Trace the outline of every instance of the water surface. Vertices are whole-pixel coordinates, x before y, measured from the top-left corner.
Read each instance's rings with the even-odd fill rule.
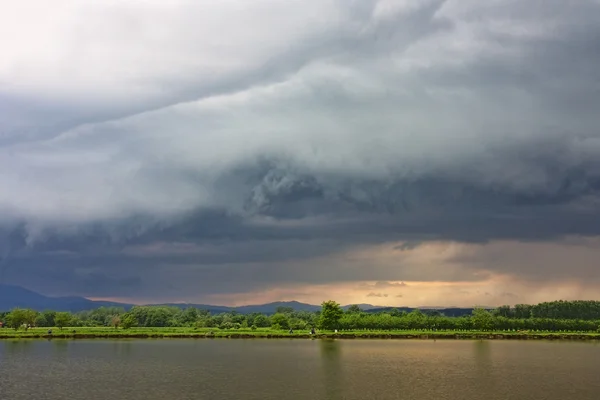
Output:
[[[196,340],[138,340],[36,340],[0,341],[0,398],[13,400],[26,399],[148,400],[159,399],[307,399],[502,400],[510,399],[529,400],[597,400],[600,395],[600,345],[586,342],[502,341],[340,340],[200,339]]]

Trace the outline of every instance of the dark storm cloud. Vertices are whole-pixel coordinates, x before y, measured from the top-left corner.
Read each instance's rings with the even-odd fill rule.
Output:
[[[453,261],[465,263],[464,271],[423,271],[421,277],[406,265],[380,269],[346,265],[336,257],[356,247],[394,242],[398,253],[409,253],[434,240],[484,244],[499,240],[553,242],[569,235],[594,236],[600,234],[600,137],[597,114],[600,104],[600,6],[597,2],[431,1],[380,1],[348,2],[259,2],[240,11],[214,2],[191,3],[159,13],[151,3],[134,18],[142,28],[129,39],[115,40],[127,31],[130,11],[116,7],[74,10],[68,21],[48,33],[52,51],[60,55],[59,66],[36,50],[40,44],[28,36],[7,48],[9,68],[0,68],[0,87],[0,264],[5,279],[93,295],[149,294],[162,282],[170,282],[172,292],[192,292],[192,286],[211,293],[257,289],[288,282],[312,283],[361,280],[471,280],[485,256],[457,256]],[[158,14],[173,26],[162,38],[144,34]],[[76,26],[77,21],[106,21],[106,36]],[[193,20],[199,13],[222,17],[224,29]],[[533,276],[539,272],[491,264],[489,269]],[[558,267],[544,270],[543,279],[561,279],[565,274]],[[111,52],[105,59],[92,57],[109,43]],[[280,35],[273,36],[269,24],[280,27]],[[96,64],[75,55],[85,51]],[[22,29],[6,20],[4,29]]]

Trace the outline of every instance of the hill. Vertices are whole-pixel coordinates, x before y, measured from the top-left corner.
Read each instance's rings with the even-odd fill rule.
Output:
[[[122,306],[129,309],[132,305],[102,301],[94,301],[81,297],[49,297],[18,286],[8,285],[0,285],[0,310],[8,310],[17,307],[34,309],[40,311],[48,309],[59,311],[69,311],[73,312],[102,307],[115,306]]]
[[[19,286],[9,285],[0,285],[0,311],[7,311],[16,307],[34,309],[39,311],[48,310],[75,312],[94,309],[101,307],[122,307],[126,309],[132,308],[133,304],[102,301],[95,301],[82,297],[52,297],[43,295]],[[269,315],[275,313],[279,307],[289,307],[297,311],[315,312],[320,310],[322,306],[292,301],[282,301],[264,304],[248,305],[235,307],[188,303],[151,304],[184,308],[193,307],[209,311],[213,314],[235,311],[243,314],[260,313]],[[374,312],[389,311],[393,309],[409,312],[415,308],[403,307],[394,307],[376,306],[369,304],[358,304],[360,308],[368,312]],[[458,316],[472,313],[473,308],[444,308],[434,308],[446,316]],[[426,313],[434,310],[430,307],[418,307]],[[347,309],[351,305],[346,305],[342,308]]]
[[[40,311],[48,309],[59,311],[68,311],[75,312],[103,307],[117,306],[127,309],[131,308],[133,304],[102,301],[95,301],[82,297],[52,297],[43,295],[19,286],[9,285],[0,285],[0,311],[5,311],[16,307],[27,308],[31,308]],[[207,310],[214,314],[233,311],[245,314],[253,313],[274,314],[279,307],[290,307],[297,311],[307,311],[312,312],[320,310],[320,305],[315,305],[293,301],[282,301],[263,304],[249,305],[234,307],[202,304],[186,303],[174,303],[152,304],[157,305],[173,306],[180,308],[195,307],[195,308]],[[376,306],[361,303],[360,307],[365,310],[375,308]],[[344,306],[345,309],[350,306]]]

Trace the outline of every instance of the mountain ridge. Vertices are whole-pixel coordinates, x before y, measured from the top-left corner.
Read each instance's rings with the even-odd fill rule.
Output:
[[[127,303],[91,300],[84,297],[70,296],[53,297],[44,295],[20,286],[0,284],[0,311],[8,311],[17,307],[34,309],[38,311],[48,310],[76,312],[104,307],[122,307],[127,310],[136,305]],[[307,311],[312,312],[320,310],[322,306],[294,301],[278,301],[263,304],[255,304],[239,306],[225,306],[190,303],[170,303],[144,304],[150,306],[170,306],[182,308],[193,307],[207,310],[213,313],[218,313],[235,311],[244,314],[256,313],[271,314],[275,313],[278,307],[290,307],[297,311]],[[380,306],[368,304],[357,304],[362,310],[374,312],[395,309],[409,311],[416,308],[406,307]],[[347,309],[351,305],[345,305],[341,307]],[[428,307],[422,310],[432,309]]]
[[[47,296],[19,286],[13,285],[0,284],[0,311],[7,311],[16,307],[25,308],[30,308],[40,311],[51,309],[57,311],[68,311],[75,312],[103,307],[122,307],[128,310],[136,304],[105,301],[91,300],[84,297],[72,296],[63,296],[57,297]],[[315,311],[320,310],[322,306],[294,301],[278,301],[262,304],[255,304],[239,306],[227,306],[191,303],[166,303],[144,304],[150,306],[170,306],[182,308],[194,307],[215,313],[235,311],[246,314],[257,312],[269,314],[275,312],[278,307],[291,307],[297,311]],[[360,304],[362,309],[373,309],[383,307],[367,304]],[[347,305],[343,308],[347,308],[351,305]]]

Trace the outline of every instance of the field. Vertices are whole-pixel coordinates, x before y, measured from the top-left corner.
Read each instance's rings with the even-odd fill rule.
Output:
[[[68,338],[73,339],[96,338],[253,338],[319,338],[364,339],[374,338],[387,339],[551,339],[574,340],[600,340],[600,333],[564,332],[514,332],[506,331],[492,332],[470,331],[345,331],[337,333],[329,331],[319,331],[313,336],[307,331],[296,331],[291,334],[286,331],[274,330],[268,328],[224,330],[212,328],[143,328],[117,329],[105,327],[77,327],[75,328],[52,328],[52,334],[48,334],[48,328],[32,328],[26,331],[6,328],[0,329],[0,339],[31,338]]]

